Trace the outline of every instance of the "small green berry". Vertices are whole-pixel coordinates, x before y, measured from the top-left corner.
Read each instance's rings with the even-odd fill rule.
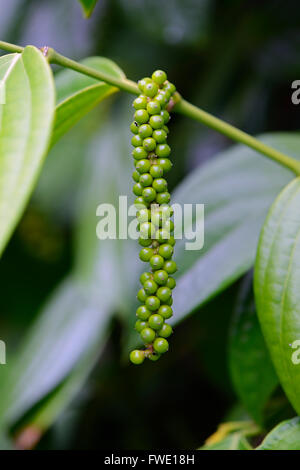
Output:
[[[158,193],[165,192],[167,189],[167,181],[163,178],[156,178],[158,179],[154,179],[153,183],[153,187],[156,191]]]
[[[140,333],[144,328],[148,327],[148,322],[141,320],[137,320],[135,324],[135,327],[136,331]]]
[[[139,182],[140,175],[138,171],[134,171],[132,174],[132,177],[135,182]]]
[[[170,119],[170,115],[167,110],[162,110],[160,114],[163,118],[165,124],[167,124],[168,123]]]
[[[148,312],[151,311],[156,311],[159,309],[160,305],[160,300],[155,296],[148,296],[145,303],[146,304],[146,308]],[[143,318],[146,319],[150,318],[149,317],[148,315],[147,318]]]
[[[161,165],[153,164],[150,169],[150,173],[153,178],[158,178],[162,176],[163,174],[163,169]]]
[[[149,360],[153,361],[157,361],[160,357],[160,354],[154,353],[152,353],[147,356]]]
[[[140,259],[145,262],[148,262],[153,255],[153,250],[154,249],[145,247],[144,249],[143,247],[139,254]]]
[[[156,292],[158,287],[157,283],[153,280],[151,279],[147,279],[149,280],[146,280],[143,286],[144,286],[144,289],[143,289],[147,295],[152,295]]]
[[[158,332],[158,335],[163,338],[167,338],[171,335],[173,331],[171,326],[169,324],[165,323],[164,323],[161,328]]]
[[[130,129],[133,134],[138,134],[139,130],[139,126],[137,122],[135,121],[131,123],[130,128]]]
[[[162,167],[164,172],[169,172],[172,168],[173,165],[172,164],[171,160],[167,158],[158,158],[157,160],[157,164],[158,164]]]
[[[145,149],[143,147],[139,146],[137,148],[136,146],[132,152],[132,156],[137,160],[146,159],[147,157],[147,153]]]
[[[158,253],[164,258],[167,259],[171,258],[172,255],[174,250],[173,251],[173,247],[169,244],[168,243],[160,245]]]
[[[162,256],[158,255],[153,255],[150,259],[150,264],[153,270],[158,270],[162,268],[164,264],[164,258]]]
[[[138,160],[136,164],[136,168],[137,172],[141,174],[149,172],[151,167],[150,161],[147,159],[141,159],[143,160]]]
[[[172,308],[170,306],[166,305],[161,305],[158,311],[158,312],[164,319],[168,319],[172,317],[173,313]]]
[[[155,139],[158,144],[164,144],[166,141],[167,137],[167,133],[162,129],[156,129],[153,133],[152,135],[154,139]]]
[[[132,137],[131,142],[134,147],[142,146],[143,144],[143,140],[140,135],[137,134]]]
[[[174,92],[175,94],[176,89],[175,85],[171,83],[168,81],[167,80],[164,84],[163,89],[164,90],[168,92],[172,95]]]
[[[142,139],[153,136],[152,135],[153,131],[152,127],[148,124],[144,124],[139,127],[138,132]]]
[[[167,260],[164,264],[164,268],[163,269],[169,274],[174,274],[177,270],[177,266],[175,261],[171,260]]]
[[[155,234],[155,238],[160,244],[168,241],[170,235],[169,232],[163,229],[158,229]]]
[[[136,198],[134,202],[135,207],[139,210],[146,207],[146,208],[149,207],[149,203],[144,200],[143,197],[140,196]]]
[[[139,95],[133,102],[133,106],[136,110],[141,109],[146,109],[147,105],[147,97],[143,95]]]
[[[170,277],[167,279],[166,286],[170,288],[170,289],[174,289],[176,286],[176,282],[174,278]]]
[[[156,335],[154,330],[152,328],[146,327],[148,328],[144,328],[140,333],[140,335],[143,341],[147,344],[148,344],[152,343],[155,338]]]
[[[169,241],[168,239],[168,243],[172,246],[175,246],[176,242],[176,239],[175,241],[174,236],[170,236]]]
[[[152,176],[148,173],[145,173],[140,176],[140,180],[139,181],[143,187],[148,187],[152,185],[153,181],[153,180]]]
[[[173,298],[172,297],[167,301],[165,302],[166,304],[167,305],[171,307],[173,304]]]
[[[148,319],[151,314],[151,311],[145,306],[147,305],[142,305],[138,307],[136,311],[136,314],[139,319],[144,321]],[[147,301],[149,297],[145,300]]]
[[[158,91],[158,87],[156,83],[154,82],[149,82],[145,84],[143,88],[144,94],[148,97],[152,98],[156,95]]]
[[[145,150],[149,152],[151,152],[155,150],[156,146],[156,141],[151,137],[149,137],[144,139],[142,144]],[[136,137],[138,136],[133,136]]]
[[[151,187],[147,187],[142,191],[142,195],[145,201],[150,202],[154,201],[156,197],[156,191]]]
[[[165,286],[162,286],[157,290],[156,295],[162,303],[168,302],[172,295],[172,290]]]
[[[151,78],[147,77],[144,78],[138,81],[138,86],[139,88],[143,93],[144,89],[144,88],[147,83],[151,83],[152,82]]]
[[[133,187],[133,193],[137,196],[141,196],[143,191],[143,187],[140,183],[136,183]]]
[[[156,270],[153,275],[154,279],[155,282],[159,285],[164,285],[167,283],[168,279],[168,273],[164,270]]]
[[[149,115],[157,115],[161,113],[161,106],[159,102],[155,100],[148,102],[147,107],[147,111]]]
[[[153,115],[152,117],[151,115],[149,122],[150,126],[154,129],[158,129],[163,127],[164,123],[162,116],[158,115]],[[147,114],[149,117],[148,113]]]
[[[165,72],[161,70],[156,70],[152,75],[152,80],[160,86],[167,80],[167,76]]]
[[[171,220],[166,220],[163,225],[164,226],[162,227],[170,233],[174,232],[174,222]]]
[[[157,193],[156,202],[159,204],[168,204],[170,201],[170,196],[169,192],[162,192],[158,194]],[[143,196],[144,198],[144,195]]]
[[[158,144],[156,148],[156,155],[161,158],[166,158],[170,155],[171,151],[171,150],[168,144]]]
[[[153,344],[154,349],[157,353],[162,354],[168,351],[169,347],[168,341],[164,338],[157,337],[159,338],[156,338]]]
[[[170,95],[167,91],[163,90],[160,90],[156,96],[155,99],[160,103],[162,107],[167,105],[169,101],[170,97]]]
[[[152,236],[154,232],[154,225],[150,222],[145,222],[140,225],[140,229],[141,237],[145,238],[146,239],[150,237],[152,238]]]
[[[152,239],[150,238],[145,238],[139,237],[138,242],[142,247],[149,247],[152,243]]]
[[[139,290],[137,295],[137,299],[142,303],[144,303],[147,297],[147,295],[144,289],[143,288]]]
[[[152,273],[148,272],[145,272],[141,274],[140,279],[141,284],[143,285],[147,280],[152,279]]]
[[[151,217],[151,211],[149,209],[145,208],[138,210],[136,216],[139,223],[141,223],[149,221]]]
[[[139,124],[144,124],[148,122],[149,120],[149,116],[148,112],[144,109],[140,109],[135,112],[134,117],[135,121]]]
[[[137,350],[133,350],[130,354],[130,360],[133,364],[137,365],[142,364],[145,358],[144,351]]]
[[[154,329],[154,330],[158,330],[162,327],[164,322],[164,318],[160,315],[158,314],[154,314],[150,316],[148,322],[150,327]]]

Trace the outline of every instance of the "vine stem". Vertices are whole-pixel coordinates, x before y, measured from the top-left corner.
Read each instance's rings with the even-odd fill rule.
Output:
[[[293,158],[265,144],[246,133],[190,103],[185,100],[176,92],[176,98],[173,109],[174,111],[198,121],[203,124],[232,139],[245,145],[275,161],[285,167],[293,171],[296,175],[300,175],[300,162]],[[136,94],[140,93],[138,86],[135,82],[125,78],[118,78],[86,66],[64,56],[55,51],[53,48],[43,47],[42,51],[50,63],[59,65],[73,70],[112,85],[121,90],[131,93]],[[0,41],[0,48],[9,52],[23,53],[24,48],[20,46]]]

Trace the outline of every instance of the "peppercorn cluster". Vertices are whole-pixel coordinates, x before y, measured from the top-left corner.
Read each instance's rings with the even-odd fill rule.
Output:
[[[137,218],[140,234],[139,243],[142,247],[139,255],[141,260],[150,264],[150,269],[141,275],[140,280],[142,287],[139,291],[137,297],[141,304],[136,310],[137,319],[135,327],[145,345],[145,350],[135,350],[130,353],[130,361],[135,364],[141,364],[145,358],[155,361],[169,349],[168,338],[172,333],[172,327],[164,321],[172,317],[172,290],[177,284],[172,276],[177,270],[176,264],[172,259],[175,242],[173,234],[174,230],[174,224],[171,218],[173,211],[170,205],[170,194],[165,176],[172,167],[170,158],[171,149],[167,143],[167,139],[169,131],[167,125],[170,119],[169,113],[172,97],[176,90],[174,85],[168,81],[165,72],[158,70],[152,74],[152,78],[145,78],[139,81],[138,86],[142,93],[132,102],[135,110],[133,123],[129,126],[134,135],[131,141],[134,148],[132,154],[134,160],[135,170],[132,175],[135,182],[132,192],[136,195],[135,204],[137,211]]]

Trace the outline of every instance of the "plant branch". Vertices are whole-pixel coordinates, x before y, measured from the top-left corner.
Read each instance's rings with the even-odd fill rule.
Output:
[[[255,138],[233,126],[193,105],[185,100],[176,92],[176,98],[172,106],[174,106],[174,111],[196,120],[236,141],[241,143],[266,156],[293,171],[296,175],[300,175],[300,162],[293,158],[261,142]],[[136,83],[126,78],[117,78],[81,64],[58,53],[52,48],[45,47],[41,49],[44,54],[50,63],[56,64],[73,70],[96,79],[103,81],[116,87],[121,90],[138,95],[140,91]],[[23,52],[24,48],[20,46],[0,41],[0,48],[10,52]]]

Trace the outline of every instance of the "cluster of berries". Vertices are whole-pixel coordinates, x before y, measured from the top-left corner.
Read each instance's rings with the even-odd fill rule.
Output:
[[[138,293],[137,298],[143,304],[136,310],[137,320],[135,326],[147,348],[143,350],[135,350],[130,353],[130,361],[135,364],[141,364],[145,358],[155,361],[168,350],[169,346],[167,339],[172,333],[172,327],[164,321],[172,316],[172,290],[177,284],[172,276],[178,268],[172,258],[175,242],[173,235],[174,229],[174,224],[171,218],[173,211],[169,204],[170,196],[166,180],[163,176],[171,169],[172,164],[169,158],[171,150],[167,143],[168,129],[167,124],[170,118],[169,111],[172,100],[172,96],[176,90],[174,85],[168,81],[165,72],[158,70],[152,74],[152,78],[145,78],[139,81],[138,86],[142,93],[134,100],[133,105],[135,109],[134,120],[130,128],[134,135],[131,142],[134,147],[132,154],[134,159],[135,169],[133,176],[134,183],[133,192],[136,196],[137,217],[140,234],[139,243],[142,247],[140,254],[140,259],[145,262],[149,262],[151,270],[143,273],[140,278],[142,286]]]

